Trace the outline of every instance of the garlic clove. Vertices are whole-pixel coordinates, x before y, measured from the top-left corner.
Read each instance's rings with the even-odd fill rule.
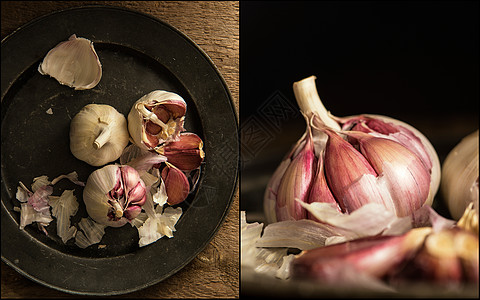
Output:
[[[423,205],[428,195],[430,187],[430,174],[420,159],[417,155],[405,147],[395,141],[389,139],[376,137],[366,133],[353,131],[342,132],[350,137],[354,137],[359,144],[360,151],[367,159],[379,176],[384,176],[386,180],[393,202],[397,216],[406,216],[411,214]]]
[[[376,278],[382,278],[399,269],[423,245],[423,241],[431,234],[431,227],[412,229],[406,233],[401,235],[364,237],[350,241],[304,251],[297,256],[292,263],[292,277],[313,280],[321,280],[322,282],[337,283],[339,282],[348,284],[351,279],[353,284],[362,275],[367,275]],[[350,272],[353,271],[354,276],[350,277]]]
[[[77,38],[74,33],[68,40],[60,43],[49,51],[37,69],[43,75],[49,75],[57,80],[61,84],[80,90],[90,89],[96,86],[99,82],[102,76],[102,67],[97,54],[91,41],[84,38]]]
[[[287,169],[291,162],[291,158],[286,158],[288,159],[283,160],[277,168],[269,181],[266,189],[264,195],[264,201],[263,205],[266,221],[266,223],[273,223],[278,222],[275,210],[276,206],[276,202],[278,190],[279,185]]]
[[[181,170],[172,165],[167,162],[161,173],[161,176],[164,182],[166,191],[168,197],[166,202],[170,205],[174,205],[179,204],[184,201],[187,197],[190,191],[190,185],[186,176]]]
[[[279,183],[276,198],[276,217],[278,221],[289,220],[297,220],[306,218],[306,210],[294,199],[298,199],[303,202],[307,202],[309,194],[311,182],[315,173],[316,159],[314,154],[314,150],[311,133],[312,132],[308,131],[305,143],[303,147],[297,155],[292,160],[286,169]]]
[[[93,166],[101,166],[111,162],[119,158],[129,141],[129,136],[126,118],[114,108],[112,106],[103,104],[89,104],[85,106],[75,115],[70,124],[70,150],[75,157]]]
[[[431,169],[433,164],[429,154],[425,146],[419,137],[405,127],[399,124],[395,125],[389,122],[385,119],[374,118],[366,115],[360,115],[362,116],[348,118],[347,121],[342,128],[352,126],[348,124],[354,124],[350,131],[360,131],[373,134],[374,135],[379,134],[383,137],[393,139],[415,153],[422,161],[425,165],[427,169]]]
[[[335,199],[327,184],[324,167],[323,157],[319,155],[317,165],[316,172],[309,195],[308,203],[320,202],[325,203],[332,203],[340,213],[341,212],[341,208]],[[308,213],[309,217],[307,218],[318,221],[312,214]]]
[[[128,165],[120,166],[122,177],[122,183],[124,187],[124,192],[126,196],[125,199],[126,202],[125,207],[132,206],[141,206],[145,203],[146,199],[146,187],[137,170]]]
[[[156,90],[145,95],[135,102],[130,111],[128,117],[128,129],[135,144],[139,147],[145,150],[152,150],[162,145],[167,142],[178,140],[180,133],[185,130],[183,126],[186,110],[186,103],[184,99],[176,93],[160,90]]]
[[[146,190],[145,185],[143,181],[139,181],[135,186],[134,188],[130,189],[130,190],[128,194],[128,204],[131,205],[141,206],[145,203],[146,199]]]
[[[326,145],[325,152],[325,171],[326,177],[332,192],[343,211],[350,212],[369,202],[374,201],[373,196],[378,190],[374,182],[365,182],[371,184],[365,185],[363,189],[357,188],[355,192],[351,187],[354,183],[359,181],[362,176],[367,175],[377,176],[377,174],[363,155],[350,144],[332,130],[326,129],[325,132],[329,138]]]
[[[351,267],[358,273],[365,273],[371,276],[380,277],[399,264],[404,257],[401,245],[404,236],[378,236],[376,237],[368,237],[324,247],[304,251],[293,261],[292,270],[292,274],[293,278],[311,279],[333,283],[338,281],[343,282],[344,271],[347,266]]]
[[[458,228],[453,228],[431,233],[425,237],[424,242],[420,244],[418,251],[408,260],[404,263],[402,268],[394,270],[392,277],[395,281],[408,280],[408,281],[417,280],[428,281],[440,284],[447,284],[452,286],[460,284],[471,283],[478,283],[478,236]]]
[[[205,154],[203,150],[203,142],[199,136],[193,133],[187,132],[180,133],[179,140],[167,143],[163,146],[156,150],[158,153],[167,157],[167,161],[175,166],[181,170],[187,172],[199,168],[204,158]]]

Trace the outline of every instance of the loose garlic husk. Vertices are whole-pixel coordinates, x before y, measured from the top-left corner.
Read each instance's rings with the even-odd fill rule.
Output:
[[[90,89],[96,86],[99,82],[102,76],[102,67],[97,54],[90,40],[83,38],[77,38],[74,33],[68,40],[60,43],[49,51],[37,69],[43,75],[49,75],[57,80],[61,84],[80,90]]]
[[[126,118],[114,108],[112,106],[101,104],[88,104],[79,111],[74,117],[71,122],[70,129],[70,148],[73,155],[77,158],[93,166],[101,166],[111,162],[119,158],[129,141],[129,136]]]
[[[115,165],[106,166],[93,172],[88,178],[83,194],[83,199],[89,216],[98,223],[103,225],[115,227],[121,227],[138,216],[146,199],[146,188],[145,184],[136,170],[128,165]]]
[[[161,90],[156,90],[145,95],[135,102],[128,116],[128,129],[135,144],[142,149],[147,150],[154,150],[166,142],[175,141],[179,138],[180,133],[185,130],[183,126],[186,110],[186,103],[182,97],[175,93]]]
[[[479,191],[478,188],[479,166],[479,129],[462,139],[450,152],[445,159],[442,169],[442,174],[441,191],[446,201],[450,213],[455,220],[459,220],[469,204],[473,202],[473,207],[476,211],[478,220]]]
[[[309,215],[300,203],[326,202],[333,204],[341,213],[350,213],[370,202],[377,202],[400,217],[410,215],[425,204],[430,205],[438,189],[440,180],[440,163],[433,147],[424,135],[408,124],[388,117],[376,115],[362,115],[340,118],[331,115],[322,104],[315,86],[315,77],[311,76],[293,84],[297,102],[307,122],[307,131],[295,145],[274,173],[265,191],[264,206],[267,222],[272,223],[278,221],[315,218]]]

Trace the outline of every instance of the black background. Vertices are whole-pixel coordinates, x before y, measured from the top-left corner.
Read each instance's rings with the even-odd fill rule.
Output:
[[[251,213],[249,220],[262,220],[263,193],[269,178],[291,146],[304,132],[305,124],[300,114],[286,116],[279,128],[269,127],[262,115],[262,108],[277,96],[297,109],[292,87],[293,82],[315,74],[318,92],[325,106],[337,117],[365,113],[386,115],[408,123],[424,133],[436,149],[441,163],[452,148],[465,136],[478,129],[479,88],[478,35],[478,1],[289,1],[285,2],[241,1],[240,8],[240,114],[242,145],[241,187],[241,209]],[[255,145],[250,140],[252,127],[269,133]],[[433,205],[439,212],[448,217],[439,192]]]

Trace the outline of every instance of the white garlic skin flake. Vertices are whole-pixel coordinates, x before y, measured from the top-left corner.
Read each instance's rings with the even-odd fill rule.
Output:
[[[60,43],[49,51],[37,69],[43,75],[48,75],[56,79],[60,84],[69,86],[77,90],[84,90],[93,88],[98,84],[102,76],[102,67],[97,54],[91,41],[85,38],[77,38],[73,33],[68,40]]]
[[[129,141],[129,135],[125,116],[111,106],[104,104],[88,104],[72,119],[70,127],[70,148],[73,155],[77,158],[93,166],[101,166],[114,161],[119,158]]]

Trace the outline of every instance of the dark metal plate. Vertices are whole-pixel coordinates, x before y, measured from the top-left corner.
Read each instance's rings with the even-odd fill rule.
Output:
[[[69,293],[89,295],[113,295],[135,291],[157,283],[178,271],[193,259],[210,241],[222,223],[231,204],[237,180],[239,156],[237,121],[230,93],[221,75],[207,55],[191,40],[173,27],[148,15],[119,8],[93,6],[66,10],[51,14],[28,23],[3,40],[1,47],[1,135],[1,196],[2,206],[1,225],[2,237],[1,250],[2,260],[24,276],[49,287]],[[31,224],[23,230],[19,230],[19,213],[12,209],[18,204],[15,195],[19,180],[29,186],[35,176],[48,175],[50,179],[76,170],[80,180],[85,181],[94,168],[75,158],[69,150],[69,126],[71,118],[87,103],[110,104],[126,116],[134,102],[145,94],[156,89],[170,90],[179,94],[187,101],[186,130],[197,133],[203,140],[206,155],[198,186],[182,205],[184,212],[177,224],[173,239],[163,238],[148,246],[139,248],[137,230],[129,225],[119,228],[107,228],[101,244],[107,247],[99,249],[97,244],[81,250],[70,240],[65,246],[57,236],[54,221],[47,228],[50,234],[46,236]],[[92,40],[103,67],[103,75],[99,84],[91,90],[77,91],[59,84],[55,79],[38,74],[37,67],[48,51],[73,34]],[[72,219],[74,224],[87,215],[82,198],[83,189],[63,179],[55,187],[54,195],[59,195],[63,189],[74,189],[80,205],[79,212]],[[45,113],[51,107],[53,114]]]

